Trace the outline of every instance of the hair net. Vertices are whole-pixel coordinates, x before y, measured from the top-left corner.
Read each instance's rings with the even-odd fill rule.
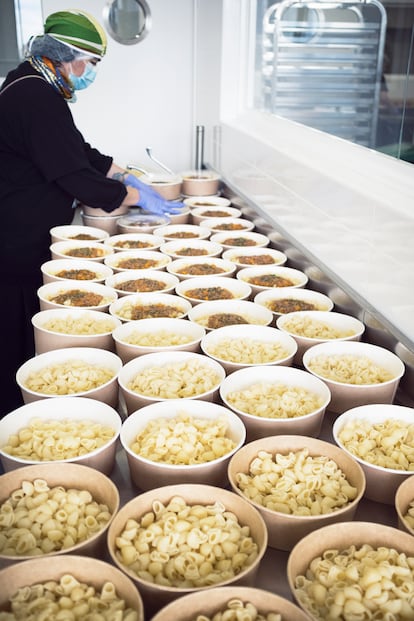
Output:
[[[85,52],[78,51],[50,36],[48,34],[37,36],[31,39],[28,44],[28,54],[36,56],[43,56],[55,62],[70,62],[81,56],[85,56]]]

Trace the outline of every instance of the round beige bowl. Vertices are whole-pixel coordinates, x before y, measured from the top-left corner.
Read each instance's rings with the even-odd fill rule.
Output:
[[[13,492],[20,489],[25,482],[33,483],[37,480],[45,480],[50,490],[60,486],[67,492],[72,489],[90,493],[92,502],[98,503],[90,508],[90,515],[96,516],[95,510],[99,510],[99,505],[105,504],[110,514],[108,519],[99,529],[93,530],[93,524],[89,529],[86,538],[78,535],[79,541],[72,545],[63,548],[60,537],[56,540],[51,539],[46,535],[37,535],[33,542],[33,546],[38,545],[43,539],[53,546],[50,552],[43,552],[40,556],[48,556],[66,554],[75,554],[100,557],[103,551],[110,522],[119,508],[120,500],[118,489],[110,479],[96,469],[78,464],[61,462],[53,464],[53,467],[48,463],[17,468],[1,476],[0,501],[1,505],[11,500]],[[39,512],[37,516],[31,517],[34,508],[20,499],[18,506],[16,501],[12,501],[17,513],[19,507],[24,510],[20,517],[28,519],[31,526],[39,525],[38,518],[42,509],[52,508],[55,502],[55,509],[50,511],[50,520],[57,520],[62,516],[61,511],[65,511],[63,501],[58,502],[46,497],[39,506]],[[0,568],[19,562],[33,558],[33,554],[22,554],[16,550],[15,554],[6,554],[0,551]],[[14,522],[7,528],[0,528],[0,532],[12,534],[10,529],[18,527],[18,519],[16,515]],[[67,523],[63,522],[61,529],[62,534],[66,535]],[[87,507],[79,523],[86,522]],[[41,499],[40,490],[36,497],[36,502]],[[22,498],[30,498],[30,492]],[[84,505],[90,504],[84,501]]]
[[[143,270],[165,270],[172,259],[166,255],[158,251],[144,250],[131,250],[129,251],[115,252],[104,260],[105,265],[109,266],[115,273],[123,271],[142,269]]]
[[[409,557],[414,557],[414,538],[410,535],[392,527],[370,522],[351,521],[328,525],[318,529],[301,539],[292,550],[289,556],[287,566],[287,573],[290,589],[299,606],[307,613],[312,621],[317,621],[326,617],[325,612],[321,611],[321,616],[314,613],[301,602],[297,587],[298,576],[304,576],[313,560],[319,558],[328,550],[335,550],[339,552],[349,550],[352,545],[359,549],[366,544],[375,549],[382,548],[393,549]],[[350,577],[345,581],[345,585],[363,592],[363,598],[367,589],[361,585],[358,574],[357,579]],[[371,613],[380,613],[379,619],[386,618],[384,608],[381,612],[379,601],[374,602],[373,598],[369,597],[370,602],[372,602]],[[384,593],[386,600],[393,600],[395,596],[392,588],[387,590],[388,596]],[[339,584],[336,588],[340,599],[343,595],[343,587]],[[392,570],[391,582],[394,582],[396,573]],[[326,600],[326,596],[321,600],[319,605],[323,605]],[[383,592],[382,585],[378,591]]]
[[[207,332],[199,325],[184,319],[168,318],[148,318],[124,323],[113,331],[112,336],[115,343],[116,352],[124,364],[137,357],[148,353],[165,352],[166,357],[170,351],[186,351],[199,353],[201,340]]]
[[[181,176],[155,173],[148,173],[140,176],[140,181],[148,185],[166,200],[173,200],[177,199],[181,196],[182,186],[182,180]]]
[[[207,257],[194,257],[175,259],[167,266],[167,271],[175,275],[181,280],[197,277],[202,277],[202,278],[214,276],[219,277],[231,276],[235,273],[236,269],[235,265],[232,262],[213,256]]]
[[[140,233],[145,233],[149,234],[153,233],[156,228],[170,224],[171,220],[167,215],[162,216],[153,214],[139,210],[135,211],[131,210],[128,214],[119,218],[117,222],[117,231],[119,234]]]
[[[62,241],[82,240],[100,242],[105,240],[110,236],[107,232],[97,227],[92,227],[80,225],[63,225],[61,226],[57,226],[50,229],[51,243]]]
[[[114,250],[102,242],[98,242],[82,240],[67,240],[65,241],[59,241],[51,244],[50,247],[51,258],[54,259],[82,259],[91,262],[104,262],[104,259],[115,252]]]
[[[56,281],[68,280],[72,280],[77,282],[82,281],[104,283],[105,279],[113,274],[113,270],[102,263],[95,263],[92,265],[90,261],[85,260],[67,259],[56,259],[45,262],[41,265],[41,269],[43,280],[43,284]]]
[[[161,270],[126,270],[116,273],[109,277],[105,281],[105,285],[114,289],[119,297],[130,295],[136,293],[152,292],[157,293],[168,293],[174,291],[176,286],[179,282],[178,277]]]
[[[352,520],[365,489],[365,478],[363,470],[358,463],[338,447],[328,442],[302,435],[280,435],[260,438],[241,447],[231,458],[228,469],[228,476],[232,489],[256,507],[261,514],[267,526],[270,547],[289,551],[301,538],[319,528],[328,524]],[[273,510],[247,497],[238,484],[238,474],[251,475],[250,470],[251,465],[261,452],[270,454],[274,463],[276,455],[287,456],[291,453],[301,453],[305,448],[308,452],[309,457],[323,457],[335,462],[350,485],[356,488],[356,496],[346,504],[332,512],[314,515],[301,515]],[[264,488],[269,495],[276,491],[278,486],[271,486],[267,473],[259,469],[258,477],[262,474],[265,479]],[[302,490],[305,489],[306,474],[304,470],[299,469],[299,476],[295,477],[298,489],[303,484]],[[310,488],[308,503],[312,502],[314,496]],[[299,496],[299,492],[291,492],[288,496]],[[280,484],[287,481],[286,477],[281,477]],[[318,497],[321,489],[317,487]],[[292,473],[292,468],[287,470]]]
[[[131,480],[140,489],[145,491],[159,487],[161,480],[163,485],[172,485],[190,483],[224,486],[228,485],[227,468],[230,458],[244,444],[246,433],[244,424],[234,412],[218,404],[200,400],[193,400],[189,403],[178,399],[153,403],[130,414],[123,423],[120,436],[120,442],[126,453]],[[188,463],[169,463],[161,456],[151,459],[135,452],[131,448],[138,434],[151,426],[155,428],[161,427],[164,421],[165,439],[169,439],[178,448],[184,449],[187,442],[192,446],[192,451],[183,451],[187,456]],[[211,448],[211,443],[216,437],[219,441],[217,425],[224,425],[227,442],[231,441],[232,445],[226,453],[209,461],[201,461],[190,463],[190,459],[200,459],[200,453],[197,454],[195,445],[204,442],[200,437],[201,433],[207,434],[209,428],[216,426],[216,431],[205,438],[205,448]],[[195,420],[200,420],[206,427],[195,436]],[[189,419],[186,427],[181,418],[184,414]],[[167,432],[167,425],[172,426],[172,418],[177,424]],[[154,430],[150,441],[154,442]]]
[[[118,230],[118,222],[122,215],[123,214],[119,214],[107,213],[100,209],[96,210],[103,213],[94,215],[86,213],[86,208],[85,206],[81,213],[81,218],[84,225],[85,226],[95,227],[105,231],[110,235],[115,235]],[[126,211],[122,213],[128,213]]]
[[[241,586],[212,587],[207,591],[196,592],[183,596],[167,605],[152,617],[152,621],[193,621],[202,615],[212,619],[216,615],[228,611],[228,603],[235,600],[240,601],[244,608],[249,604],[253,605],[264,619],[271,613],[281,615],[282,621],[309,621],[309,617],[298,607],[290,601],[278,595],[266,590],[253,587]]]
[[[240,369],[253,366],[270,365],[277,365],[290,366],[297,350],[297,344],[293,338],[277,329],[268,326],[252,325],[229,325],[209,331],[202,339],[200,345],[203,352],[219,362],[224,368],[228,374]]]
[[[414,472],[409,477],[403,480],[398,487],[395,496],[395,507],[398,518],[398,528],[404,532],[409,533],[412,537],[414,534],[414,528],[412,520],[412,512],[414,497]],[[409,511],[410,522],[407,521],[406,516]]]
[[[154,234],[162,237],[166,240],[179,240],[184,241],[196,239],[208,239],[211,234],[211,230],[197,225],[189,224],[170,224],[158,227],[154,230]]]
[[[405,454],[399,445],[404,444],[403,440],[397,441],[393,439],[391,429],[385,428],[380,431],[378,427],[382,427],[386,421],[400,423],[403,429],[414,429],[414,409],[398,405],[380,404],[371,404],[350,409],[338,416],[333,425],[333,436],[337,445],[359,463],[364,471],[366,479],[366,497],[377,502],[388,504],[394,504],[396,491],[402,482],[412,476],[414,470],[388,468],[375,464],[375,456],[390,455],[393,446],[401,452],[401,458]],[[361,433],[370,434],[371,439],[370,444],[373,450],[368,456],[368,461],[357,453],[359,445],[357,439],[362,441],[364,437]],[[381,444],[382,437],[387,442],[393,442],[385,454]],[[352,442],[348,439],[349,429],[354,437]],[[356,424],[360,430],[358,434],[354,431]],[[341,435],[346,432],[346,436]]]
[[[19,367],[16,373],[16,381],[21,391],[24,403],[28,403],[42,399],[50,399],[55,400],[67,395],[82,396],[101,401],[115,408],[118,404],[118,391],[117,378],[122,365],[121,359],[113,352],[91,347],[69,347],[49,351],[35,356],[29,359]],[[27,388],[27,384],[33,375],[46,373],[46,377],[40,387],[47,386],[48,392]],[[67,368],[64,376],[53,382],[53,373],[50,379],[50,371],[57,365]],[[111,373],[111,378],[100,384],[99,369],[104,369]],[[79,364],[84,369],[82,374],[72,368],[72,361],[76,362],[75,366],[79,368]],[[94,386],[93,388],[85,389],[85,382]],[[59,389],[62,394],[57,394]]]
[[[229,231],[233,233],[234,231],[238,231],[240,233],[247,231],[253,231],[254,227],[255,227],[254,223],[250,220],[242,218],[228,217],[229,218],[222,217],[217,218],[209,218],[202,221],[202,226],[210,229],[213,233],[225,231]]]
[[[247,283],[243,283],[234,278],[221,276],[211,277],[202,276],[184,279],[175,286],[175,292],[181,297],[190,301],[193,305],[212,300],[235,300],[233,299],[247,300],[251,294],[251,288]]]
[[[254,302],[272,310],[276,323],[277,318],[288,312],[295,312],[301,310],[331,311],[334,306],[333,301],[327,296],[317,291],[305,288],[281,288],[277,289],[270,289],[262,291],[256,294],[254,298]]]
[[[220,244],[225,249],[237,248],[256,247],[265,247],[269,245],[270,239],[265,235],[252,231],[241,231],[237,232],[227,231],[225,232],[220,232],[211,234],[210,241]]]
[[[239,218],[242,214],[240,209],[233,207],[216,205],[218,206],[203,206],[193,207],[191,210],[191,220],[193,224],[202,225],[205,220],[213,218],[219,219],[224,218]]]
[[[131,518],[138,521],[146,514],[153,510],[154,504],[167,506],[173,498],[181,497],[187,506],[201,505],[206,506],[211,506],[217,503],[226,510],[235,514],[239,525],[248,527],[250,536],[257,547],[257,556],[246,566],[241,568],[240,572],[234,576],[227,577],[222,573],[223,579],[217,585],[224,586],[231,586],[236,585],[253,586],[255,582],[260,563],[266,550],[268,537],[265,524],[259,512],[248,502],[232,492],[209,485],[199,484],[184,484],[160,487],[141,494],[130,501],[120,509],[109,527],[107,540],[109,552],[115,565],[124,571],[128,577],[136,583],[143,599],[145,608],[148,613],[153,614],[172,601],[195,591],[203,592],[208,596],[211,587],[177,587],[150,582],[138,576],[117,557],[116,550],[116,541],[124,529],[127,522]],[[180,555],[180,546],[173,554]]]
[[[189,170],[182,173],[182,191],[185,196],[210,196],[218,193],[220,182],[220,175],[213,171],[205,170]]]
[[[333,340],[356,341],[360,340],[365,330],[364,324],[355,317],[341,313],[320,311],[297,311],[282,315],[277,319],[276,324],[277,328],[291,335],[297,341],[298,349],[293,363],[301,365],[304,352],[314,345]]]
[[[132,250],[158,250],[161,245],[164,241],[162,237],[156,236],[149,233],[127,233],[121,234],[113,235],[104,240],[104,244],[110,246],[117,252],[122,252]]]
[[[242,419],[246,427],[248,441],[274,435],[297,434],[317,437],[320,431],[325,412],[330,400],[330,391],[324,383],[310,374],[297,368],[282,366],[259,366],[238,370],[225,378],[221,384],[219,393],[224,405],[236,412]],[[266,417],[258,414],[248,413],[246,409],[235,405],[229,396],[234,392],[245,391],[262,384],[286,387],[284,395],[295,389],[302,389],[319,400],[319,404],[314,406],[310,413],[301,415],[295,410],[295,416],[286,417],[278,416],[277,410],[274,416]],[[260,405],[260,390],[256,400],[256,407]]]
[[[255,247],[248,247],[250,248],[238,249],[232,248],[224,251],[222,255],[223,259],[229,260],[235,263],[238,270],[246,268],[250,266],[269,265],[283,265],[286,263],[287,259],[286,255],[281,251],[266,247],[257,248]]]
[[[123,216],[129,212],[128,206],[122,205],[115,209],[110,212],[108,212],[101,208],[98,208],[85,205],[82,205],[82,209],[84,214],[88,216],[98,216],[109,217],[107,216],[118,217]]]
[[[225,371],[219,363],[201,354],[185,351],[170,351],[167,357],[165,352],[149,353],[131,360],[123,366],[118,377],[119,387],[125,401],[128,415],[138,409],[156,402],[174,399],[191,400],[200,399],[206,401],[215,401],[218,396],[219,387],[225,376]],[[145,389],[140,392],[130,389],[131,381],[151,371],[155,378],[151,384],[147,384]],[[168,370],[174,366],[175,373],[170,390],[165,390],[168,386],[162,370],[166,367]],[[195,384],[190,371],[195,368],[203,370],[203,380]]]
[[[183,202],[190,207],[192,212],[196,209],[201,208],[223,208],[231,206],[231,201],[227,198],[221,196],[215,195],[210,195],[206,196],[193,196],[185,198]]]
[[[190,207],[186,205],[182,205],[178,213],[170,213],[169,216],[171,224],[185,224],[190,223],[190,219],[191,211]],[[181,202],[178,204],[182,204]]]
[[[332,398],[329,408],[333,413],[341,413],[356,406],[374,403],[392,403],[400,380],[404,372],[405,367],[401,360],[387,349],[364,342],[340,341],[319,344],[313,346],[303,354],[303,364],[305,369],[326,383],[331,392]],[[328,358],[335,359],[336,356],[347,356],[353,363],[354,370],[357,359],[362,359],[364,368],[367,360],[371,365],[384,370],[391,375],[391,379],[381,382],[371,383],[363,382],[360,372],[358,375],[359,384],[341,382],[327,378],[322,372],[316,372],[313,366],[315,359],[320,356],[324,362]]]
[[[72,347],[93,347],[113,351],[115,347],[112,335],[113,329],[122,324],[120,320],[101,311],[96,311],[62,307],[38,312],[32,317],[31,322],[33,326],[36,354],[44,353],[51,350]]]
[[[181,319],[187,316],[192,307],[191,302],[174,294],[162,293],[137,293],[121,297],[109,306],[109,313],[124,322],[135,320],[160,317]]]
[[[236,277],[248,283],[252,288],[252,293],[255,295],[262,291],[275,288],[301,288],[306,286],[308,279],[305,273],[295,269],[277,265],[275,266],[256,266],[240,269],[237,273]],[[266,285],[254,283],[256,279],[261,279],[264,277],[269,277],[272,284]]]
[[[63,280],[48,283],[43,285],[38,289],[37,293],[39,300],[40,310],[47,310],[57,308],[79,308],[91,310],[107,311],[111,303],[117,300],[118,296],[115,290],[101,283],[86,281]],[[63,303],[56,301],[56,297],[62,295],[65,297],[60,299]]]
[[[223,249],[219,244],[215,244],[207,240],[199,240],[196,239],[192,240],[182,241],[178,240],[165,242],[160,247],[160,251],[168,255],[173,259],[179,259],[185,257],[189,257],[210,256],[217,257],[221,254]]]
[[[115,409],[98,400],[79,397],[60,397],[58,408],[54,399],[43,399],[22,406],[6,415],[0,422],[0,459],[5,472],[30,465],[36,465],[47,462],[51,471],[56,463],[69,462],[91,467],[107,475],[112,471],[115,463],[116,448],[122,422],[121,418]],[[60,423],[64,421],[89,422],[113,428],[113,436],[100,447],[78,456],[56,460],[36,459],[25,459],[21,452],[19,457],[4,450],[11,436],[18,434],[21,430],[31,425],[32,421],[38,419],[46,424],[55,421]]]
[[[57,556],[31,559],[3,569],[0,573],[0,582],[2,586],[0,597],[0,610],[10,610],[10,598],[20,589],[37,584],[55,581],[59,582],[63,576],[72,575],[78,582],[92,587],[99,594],[107,582],[111,582],[115,587],[117,597],[125,601],[125,608],[136,611],[136,621],[144,621],[144,610],[141,596],[133,582],[120,570],[107,562],[79,555]]]
[[[219,300],[215,301],[203,302],[188,310],[188,319],[201,325],[207,330],[210,330],[228,325],[240,324],[265,325],[270,325],[273,319],[271,311],[252,302],[245,300]]]

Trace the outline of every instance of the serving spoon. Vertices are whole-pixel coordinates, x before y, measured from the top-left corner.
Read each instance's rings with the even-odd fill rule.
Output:
[[[165,165],[162,163],[152,155],[152,148],[150,147],[146,147],[146,151],[150,159],[160,166],[161,168],[170,174],[174,176],[175,176],[175,173]]]

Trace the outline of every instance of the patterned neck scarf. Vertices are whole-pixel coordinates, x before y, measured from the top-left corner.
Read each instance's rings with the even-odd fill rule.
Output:
[[[45,80],[59,93],[63,96],[65,100],[73,101],[74,94],[74,90],[67,79],[62,75],[58,68],[48,58],[41,56],[32,56],[27,59],[35,70],[40,73]]]

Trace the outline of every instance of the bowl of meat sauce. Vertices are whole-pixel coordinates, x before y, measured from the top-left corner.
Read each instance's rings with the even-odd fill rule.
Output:
[[[45,310],[53,308],[72,307],[76,307],[93,310],[108,311],[110,304],[116,300],[118,296],[115,290],[101,283],[80,281],[76,282],[66,280],[52,282],[41,286],[37,292],[39,302],[40,310]]]

